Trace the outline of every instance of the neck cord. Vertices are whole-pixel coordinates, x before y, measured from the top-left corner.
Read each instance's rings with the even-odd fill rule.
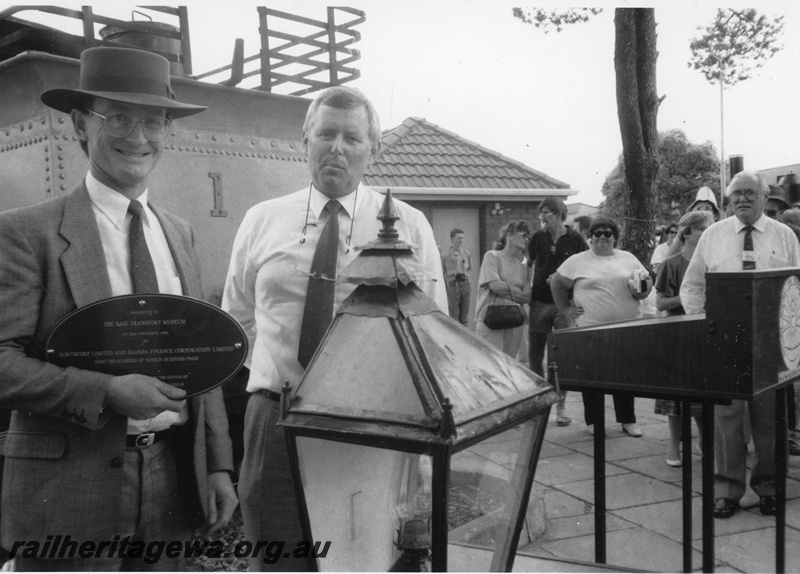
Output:
[[[351,221],[349,233],[346,238],[346,254],[349,254],[352,235],[353,234],[355,215],[355,211],[357,207],[358,193],[358,188],[357,186],[355,193],[353,213],[351,217]],[[305,220],[302,230],[302,237],[299,244],[304,244],[306,241],[306,235],[308,224],[309,213],[310,209],[311,193],[313,185],[313,181],[309,186],[309,190],[307,204]]]

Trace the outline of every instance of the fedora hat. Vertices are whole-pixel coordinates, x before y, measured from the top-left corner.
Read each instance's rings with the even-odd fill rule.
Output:
[[[172,119],[189,116],[204,111],[207,107],[177,102],[170,84],[170,66],[168,60],[157,54],[137,49],[102,47],[85,49],[81,55],[79,89],[59,88],[45,90],[40,97],[42,102],[48,106],[62,112],[69,113],[89,97],[99,97],[119,102],[149,106],[167,108]]]
[[[780,209],[783,210],[788,209],[790,206],[786,199],[784,188],[779,185],[769,185],[770,192],[767,201],[772,200],[778,202],[780,205]]]

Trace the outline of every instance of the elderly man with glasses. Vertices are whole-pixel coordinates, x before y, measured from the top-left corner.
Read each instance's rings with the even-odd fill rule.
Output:
[[[800,267],[800,244],[792,231],[785,225],[766,216],[764,212],[770,193],[770,187],[762,174],[752,171],[741,171],[733,177],[726,191],[734,216],[722,220],[709,227],[702,235],[686,272],[680,291],[680,297],[687,314],[702,313],[705,307],[705,272],[736,272],[786,267]],[[746,490],[746,460],[747,448],[744,428],[745,402],[736,399],[730,404],[715,407],[715,517],[728,518],[739,509],[739,503]],[[752,488],[760,498],[760,510],[763,515],[776,514],[775,483],[775,398],[773,392],[762,394],[748,403],[755,455],[750,482]]]

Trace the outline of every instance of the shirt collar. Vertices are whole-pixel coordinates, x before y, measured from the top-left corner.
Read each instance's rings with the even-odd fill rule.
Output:
[[[356,199],[360,206],[363,196],[362,186],[359,184],[358,188],[346,196],[335,198],[341,205],[345,213],[352,219],[357,208]],[[315,217],[319,219],[325,206],[331,199],[319,191],[312,183],[310,194],[310,208]]]
[[[127,197],[100,182],[89,172],[86,177],[85,183],[91,201],[117,228],[121,228],[127,214],[130,201]],[[146,189],[137,199],[146,209],[148,197],[148,191]]]
[[[767,216],[762,213],[759,219],[752,225],[756,230],[760,232],[764,232],[766,225]],[[739,217],[734,216],[735,222],[735,230],[737,234],[743,230],[747,225],[738,218]]]

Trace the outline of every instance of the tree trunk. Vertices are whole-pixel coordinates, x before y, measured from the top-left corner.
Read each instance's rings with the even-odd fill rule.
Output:
[[[656,185],[658,144],[657,115],[659,104],[656,88],[656,26],[653,8],[617,8],[615,14],[616,41],[615,46],[615,62],[617,105],[622,140],[625,175],[629,190],[625,211],[625,221],[621,222],[625,230],[623,238],[625,249],[633,253],[647,267],[653,247],[652,242],[655,227]]]

